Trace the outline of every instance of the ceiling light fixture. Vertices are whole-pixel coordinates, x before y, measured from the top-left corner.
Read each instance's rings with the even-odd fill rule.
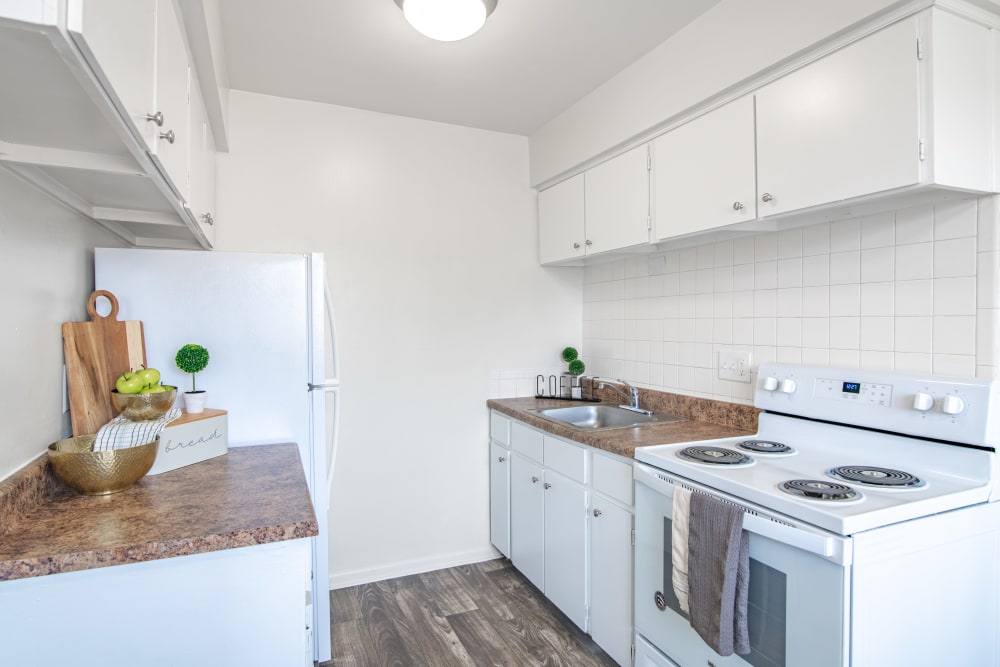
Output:
[[[405,17],[412,27],[427,37],[440,41],[457,41],[470,36],[479,30],[496,7],[498,0],[393,0],[402,10]]]

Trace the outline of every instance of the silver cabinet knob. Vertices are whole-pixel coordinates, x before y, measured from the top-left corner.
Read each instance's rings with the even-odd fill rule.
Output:
[[[535,476],[532,476],[531,478],[531,482],[533,483],[537,483],[539,480],[539,478]]]
[[[592,513],[594,517],[599,517],[601,516],[603,512],[599,509],[594,509]]]
[[[544,483],[543,485],[544,489],[549,489],[553,486],[549,483]]]
[[[771,202],[774,198],[773,197],[770,193],[764,193],[761,198],[761,200],[765,203]]]
[[[588,240],[585,241],[585,245],[590,246],[592,245],[592,241],[588,239]]]
[[[734,211],[739,211],[744,209],[744,205],[741,202],[738,201],[734,202],[732,206]]]
[[[498,462],[502,463],[506,460],[505,457],[501,456],[499,457],[498,458]]]
[[[173,144],[175,141],[175,134],[173,130],[168,131],[159,133],[159,138],[166,140],[168,143]]]
[[[214,226],[214,219],[211,213],[205,213],[200,216],[203,223],[210,226]]]
[[[154,114],[146,114],[146,121],[155,123],[158,126],[162,127],[164,121],[164,117],[162,111],[158,111]]]
[[[579,249],[580,248],[580,244],[578,242],[574,242],[573,244],[573,248],[575,249]]]

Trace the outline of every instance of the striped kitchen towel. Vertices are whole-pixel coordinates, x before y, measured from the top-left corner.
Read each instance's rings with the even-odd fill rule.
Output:
[[[94,442],[94,451],[107,451],[126,448],[146,444],[155,440],[164,427],[181,416],[181,408],[173,408],[161,417],[155,420],[135,422],[121,415],[113,419],[107,424],[99,429]]]

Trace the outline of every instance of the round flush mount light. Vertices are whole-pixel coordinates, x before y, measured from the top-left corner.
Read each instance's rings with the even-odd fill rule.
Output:
[[[414,29],[432,39],[449,42],[461,40],[477,32],[484,25],[486,18],[494,11],[498,0],[393,0],[402,10],[406,19]]]

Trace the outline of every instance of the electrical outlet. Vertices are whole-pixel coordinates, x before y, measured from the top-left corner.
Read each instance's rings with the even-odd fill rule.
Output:
[[[749,383],[751,380],[750,376],[751,360],[751,353],[742,351],[729,351],[719,351],[718,376],[721,379]]]

